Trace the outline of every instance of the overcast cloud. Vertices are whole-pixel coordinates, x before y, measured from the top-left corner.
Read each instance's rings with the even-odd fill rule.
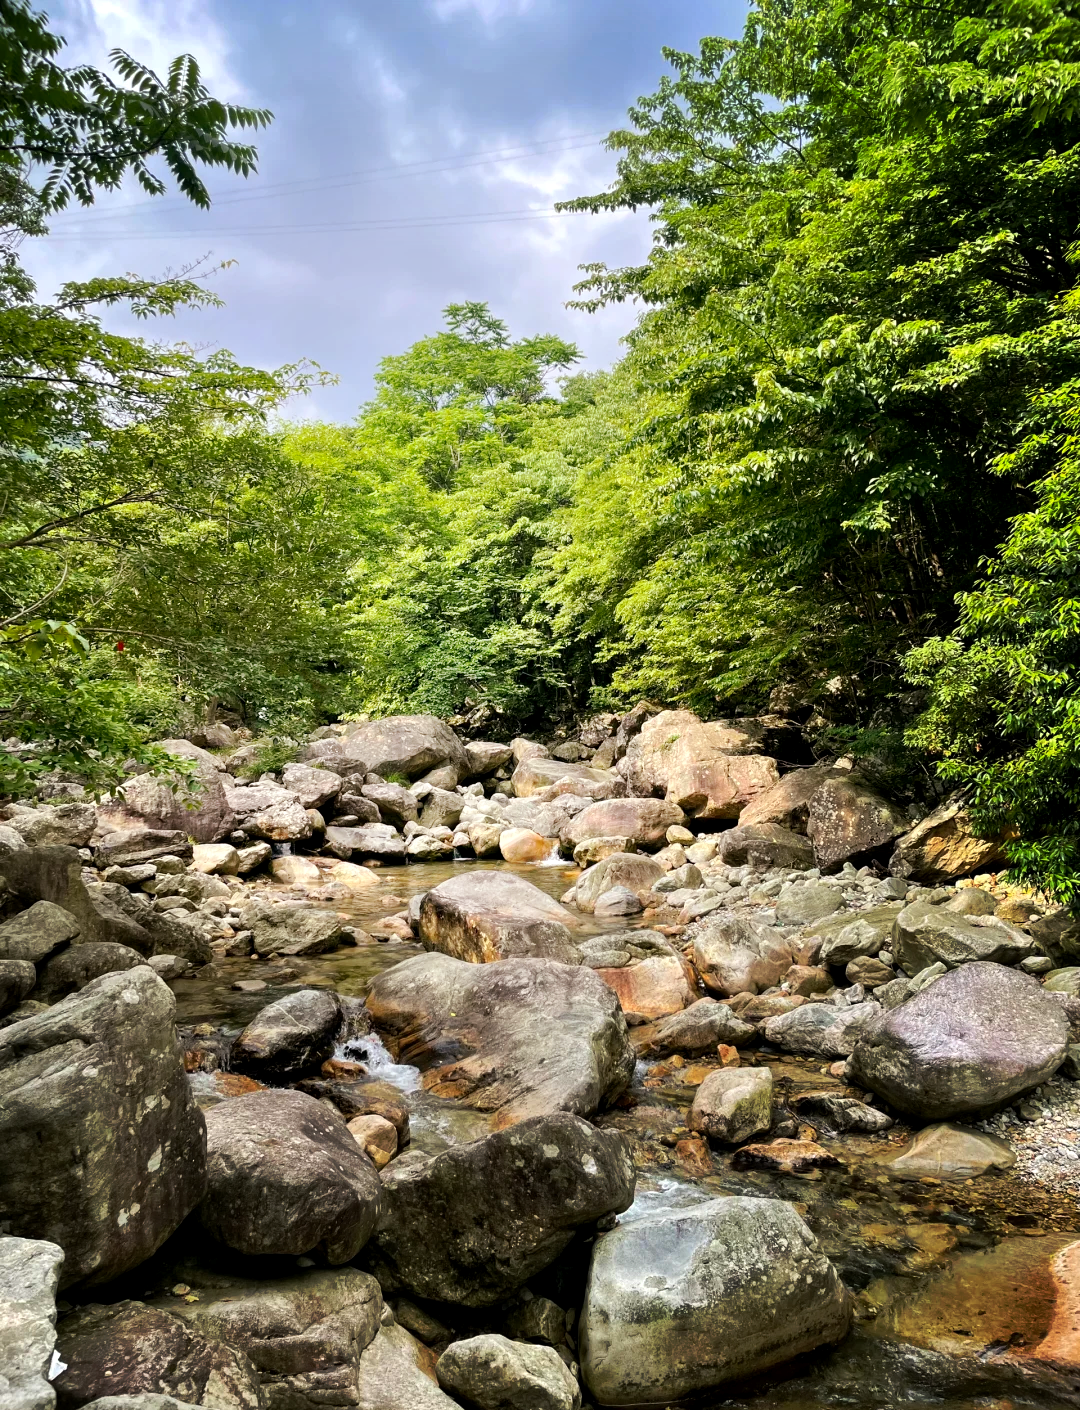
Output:
[[[177,198],[149,201],[134,189],[54,220],[50,237],[24,244],[25,261],[46,293],[64,279],[127,271],[154,275],[204,257],[238,262],[213,280],[227,306],[160,324],[155,335],[230,349],[244,361],[271,367],[309,356],[341,378],[338,387],[317,391],[304,413],[348,420],[368,395],[376,362],[440,327],[440,310],[450,301],[486,299],[517,336],[552,331],[579,343],[590,367],[610,365],[635,314],[625,306],[590,316],[565,308],[580,263],[636,263],[649,247],[645,215],[535,217],[556,201],[608,186],[615,161],[598,143],[666,69],[660,47],[695,48],[702,34],[737,34],[747,7],[738,0],[309,0],[66,0],[48,7],[54,29],[69,39],[69,60],[104,61],[108,48],[122,47],[160,70],[179,52],[194,53],[214,94],[274,110],[275,124],[258,138],[261,170],[247,182],[213,175],[214,210],[204,215]]]

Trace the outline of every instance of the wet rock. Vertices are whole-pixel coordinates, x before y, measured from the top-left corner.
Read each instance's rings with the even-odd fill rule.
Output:
[[[818,921],[833,914],[844,907],[843,897],[838,887],[819,881],[786,884],[781,891],[776,904],[776,918],[779,925],[803,925]]]
[[[391,1123],[396,1131],[399,1145],[408,1144],[410,1132],[408,1106],[401,1091],[389,1083],[381,1081],[344,1081],[307,1079],[298,1084],[300,1089],[315,1097],[328,1100],[340,1111],[347,1121],[370,1114],[379,1115]]]
[[[847,1132],[874,1133],[888,1129],[895,1123],[887,1114],[855,1098],[833,1091],[803,1093],[793,1096],[789,1103],[792,1111],[802,1119],[828,1132],[843,1133]]]
[[[0,959],[0,1016],[7,1014],[17,1007],[31,992],[37,983],[37,971],[32,961],[17,959]]]
[[[0,925],[0,959],[29,961],[36,964],[68,944],[80,934],[80,923],[71,913],[48,901],[40,901]]]
[[[357,1410],[437,1410],[455,1410],[456,1403],[439,1388],[435,1376],[436,1356],[402,1327],[391,1323],[382,1327],[360,1358]]]
[[[59,1357],[68,1367],[55,1380],[58,1410],[77,1410],[102,1395],[169,1394],[184,1403],[213,1406],[215,1410],[263,1410],[257,1372],[244,1353],[223,1342],[201,1336],[180,1317],[132,1300],[108,1305],[92,1304],[79,1308],[61,1321],[57,1337]]]
[[[37,989],[38,997],[45,1001],[52,1002],[84,988],[90,982],[106,974],[129,970],[146,963],[143,956],[126,946],[105,942],[75,945],[55,954],[41,965],[38,974]]]
[[[376,1114],[365,1114],[351,1119],[348,1123],[349,1132],[377,1169],[381,1170],[393,1157],[397,1152],[398,1144],[396,1129],[391,1122]]]
[[[580,796],[590,796],[598,799],[611,798],[617,777],[605,769],[597,769],[585,764],[565,762],[549,757],[534,756],[521,761],[514,770],[511,782],[514,794],[519,798],[528,798],[544,792],[564,779],[572,780],[576,788],[581,789]]]
[[[719,910],[704,919],[695,930],[693,945],[693,962],[706,987],[713,992],[728,997],[743,993],[754,994],[778,984],[795,959],[795,952],[791,943],[772,927]]]
[[[959,800],[952,800],[931,813],[913,828],[898,839],[888,868],[892,875],[924,884],[933,884],[951,881],[980,872],[996,869],[1007,861],[1000,842],[975,837],[968,811]]]
[[[613,798],[591,804],[569,821],[559,835],[565,851],[571,854],[579,843],[596,837],[627,836],[638,847],[656,849],[665,844],[667,827],[683,821],[683,810],[674,804],[651,798]]]
[[[97,825],[97,811],[93,804],[69,803],[53,807],[45,807],[16,814],[8,820],[8,824],[29,846],[65,846],[77,848],[87,846]]]
[[[714,1051],[720,1043],[736,1047],[746,1046],[756,1040],[757,1031],[751,1024],[744,1022],[725,1004],[709,998],[697,1000],[680,1012],[660,1020],[649,1028],[647,1039],[639,1032],[636,1040],[644,1051],[659,1053],[672,1052],[695,1056]]]
[[[601,1237],[596,1243],[580,1327],[582,1373],[593,1398],[605,1405],[665,1403],[759,1372],[844,1336],[850,1323],[850,1298],[836,1272],[793,1207],[779,1200],[730,1197],[636,1219]]]
[[[56,1395],[47,1380],[55,1341],[55,1296],[64,1250],[49,1242],[16,1238],[0,1238],[0,1404],[7,1410],[52,1410]]]
[[[450,764],[456,768],[460,777],[467,777],[470,767],[465,748],[449,726],[434,715],[398,716],[364,723],[351,727],[346,738],[349,748],[367,760],[369,770],[386,778],[394,773],[412,779],[418,778],[434,769]]]
[[[145,965],[127,972],[105,975],[53,1007],[0,1030],[0,1206],[13,1234],[55,1242],[65,1250],[63,1285],[107,1281],[148,1258],[200,1200],[205,1185],[204,1121],[193,1101],[177,1049],[174,1027],[175,1001],[168,987]]]
[[[308,1254],[317,1251],[333,1265],[350,1261],[369,1238],[381,1210],[381,1189],[374,1166],[353,1139],[343,1121],[320,1102],[302,1092],[267,1090],[227,1101],[206,1111],[208,1190],[199,1211],[204,1225],[221,1243],[244,1254]]]
[[[497,1334],[484,1334],[453,1343],[440,1357],[436,1369],[440,1385],[463,1402],[480,1410],[580,1410],[581,1394],[576,1380],[555,1350],[550,1347],[511,1341]]]
[[[677,1014],[694,1003],[693,973],[679,955],[673,951],[667,955],[654,956],[631,965],[611,969],[597,968],[595,972],[616,994],[628,1022],[632,1024],[648,1023],[665,1016]]]
[[[285,766],[281,774],[283,787],[297,796],[305,809],[320,809],[337,797],[341,790],[342,781],[339,775],[329,770],[316,768],[303,763],[290,763]]]
[[[879,1003],[868,1001],[854,1006],[840,1007],[829,1004],[809,1004],[786,1014],[764,1021],[764,1033],[768,1042],[788,1052],[834,1059],[849,1056],[860,1038],[877,1023],[882,1011]]]
[[[691,816],[703,819],[735,819],[751,801],[777,783],[779,776],[775,761],[761,754],[761,733],[727,721],[703,722],[689,711],[664,711],[649,719],[627,746],[625,759],[620,768],[635,793],[661,795]]]
[[[777,867],[793,870],[806,870],[815,866],[813,848],[807,838],[774,823],[741,824],[721,834],[717,856],[727,865],[742,865],[748,862],[762,870]]]
[[[342,920],[337,914],[297,904],[274,903],[256,896],[239,910],[241,927],[252,932],[254,950],[261,955],[303,956],[320,954],[338,948],[342,942]]]
[[[401,1061],[426,1068],[424,1083],[435,1094],[453,1095],[469,1106],[497,1113],[496,1121],[505,1125],[542,1113],[570,1111],[587,1117],[626,1088],[635,1061],[616,996],[591,969],[537,960],[507,959],[496,965],[476,966],[436,953],[408,959],[375,977],[366,1003],[375,1027],[398,1042]]]
[[[658,862],[651,857],[632,852],[628,853],[615,853],[598,862],[583,873],[574,885],[574,906],[585,913],[592,913],[598,899],[613,888],[624,887],[638,897],[646,896],[655,884],[666,875]]]
[[[430,1299],[478,1307],[495,1304],[550,1264],[572,1240],[575,1231],[628,1208],[633,1198],[634,1172],[628,1149],[619,1133],[598,1130],[576,1116],[563,1113],[530,1119],[484,1139],[451,1148],[423,1162],[394,1162],[384,1172],[385,1213],[367,1255],[382,1286]]]
[[[853,1080],[886,1098],[895,1107],[930,1120],[942,1120],[992,1107],[1042,1083],[1065,1060],[1069,1031],[1063,1007],[1032,978],[1000,965],[975,961],[955,969],[885,1016],[882,1022],[863,1035],[850,1056]]]
[[[1006,1170],[1016,1163],[1016,1155],[1005,1141],[991,1135],[951,1123],[940,1123],[924,1128],[904,1151],[889,1163],[889,1174],[916,1179],[927,1177],[942,1180],[965,1180],[985,1174],[991,1168]]]
[[[98,809],[98,827],[120,830],[139,825],[166,831],[176,831],[201,843],[218,841],[234,828],[234,816],[221,775],[212,755],[185,740],[164,740],[159,745],[170,755],[189,762],[194,770],[193,787],[181,782],[173,789],[150,773],[136,775],[121,787],[116,802]]]
[[[736,1145],[741,1144],[757,1133],[768,1130],[772,1122],[772,1073],[767,1067],[722,1069],[710,1073],[696,1090],[688,1121],[689,1128],[724,1144]]]
[[[568,926],[575,923],[570,914],[544,892],[521,877],[506,873],[483,870],[456,876],[427,892],[420,907],[420,937],[426,948],[477,964],[510,958],[545,958],[575,964],[579,956]]]
[[[916,901],[902,910],[895,922],[891,947],[900,966],[912,974],[939,962],[950,968],[976,961],[986,961],[1002,965],[1014,965],[1033,952],[1034,946],[1029,937],[995,917],[963,916],[924,901]]]
[[[241,1350],[254,1365],[269,1405],[294,1410],[322,1410],[326,1406],[351,1406],[357,1404],[360,1356],[378,1333],[382,1302],[379,1286],[370,1275],[348,1267],[329,1270],[311,1270],[295,1277],[248,1280],[218,1271],[205,1275],[185,1269],[184,1277],[199,1300],[188,1303],[171,1298],[163,1305],[200,1334]]]
[[[807,832],[813,845],[817,865],[824,871],[832,871],[848,860],[857,863],[886,846],[907,829],[908,820],[901,810],[886,800],[855,775],[826,779],[814,794],[809,809]]]
[[[781,1139],[770,1142],[745,1145],[735,1152],[731,1160],[732,1169],[737,1171],[756,1170],[799,1175],[826,1168],[835,1168],[841,1163],[833,1154],[815,1142],[810,1140]]]
[[[318,1066],[332,1055],[342,1020],[341,1002],[333,991],[307,989],[296,991],[262,1009],[238,1036],[232,1048],[230,1061],[233,1068],[267,1082],[293,1079]]]

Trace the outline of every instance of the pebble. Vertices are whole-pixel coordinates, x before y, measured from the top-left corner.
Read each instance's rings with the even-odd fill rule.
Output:
[[[1010,1173],[1025,1183],[1044,1185],[1059,1192],[1069,1190],[1080,1196],[1080,1084],[1061,1077],[1053,1077],[1039,1091],[1037,1097],[1027,1099],[1018,1105],[1021,1115],[1013,1108],[1009,1108],[977,1124],[980,1129],[1007,1140],[1017,1155],[1017,1164]]]

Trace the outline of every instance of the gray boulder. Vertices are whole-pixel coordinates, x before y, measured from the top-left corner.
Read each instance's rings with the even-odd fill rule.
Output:
[[[63,1285],[104,1282],[148,1259],[198,1203],[205,1187],[205,1129],[181,1063],[174,1029],[175,1001],[168,987],[146,966],[98,978],[54,1007],[0,1030],[0,1207],[16,1236],[48,1239],[64,1248]]]
[[[425,795],[419,821],[424,828],[434,828],[442,826],[455,827],[460,819],[465,805],[465,799],[455,792],[451,792],[444,788],[434,787]]]
[[[113,942],[127,945],[143,954],[149,954],[153,948],[151,939],[138,922],[126,915],[106,898],[93,896],[82,880],[82,863],[76,851],[60,847],[33,847],[0,858],[0,874],[5,879],[9,890],[26,902],[49,902],[69,913],[78,924],[78,938],[83,942]]]
[[[1036,980],[1013,969],[987,962],[973,962],[950,971],[895,1010],[861,1037],[851,1055],[852,1080],[882,1096],[894,1106],[928,1120],[939,1121],[997,1106],[1044,1082],[1065,1059],[1070,1031],[1063,1006],[1042,990]]]
[[[815,866],[813,848],[807,838],[775,823],[759,823],[736,826],[721,834],[717,855],[725,865],[742,865],[748,862],[762,870],[778,867],[794,870],[805,870]]]
[[[395,716],[350,727],[347,737],[348,748],[364,757],[370,770],[383,776],[398,774],[414,779],[444,765],[455,765],[461,778],[467,776],[470,767],[464,746],[448,725],[433,715]]]
[[[552,1262],[570,1242],[576,1231],[629,1208],[634,1192],[634,1168],[627,1145],[619,1133],[598,1130],[578,1117],[562,1113],[530,1119],[477,1141],[454,1147],[425,1161],[390,1163],[383,1175],[386,1210],[367,1255],[384,1290],[405,1291],[418,1297],[482,1308],[498,1302]]]
[[[85,988],[87,984],[106,974],[127,971],[147,962],[143,956],[126,946],[107,942],[74,945],[57,953],[40,965],[37,986],[37,996],[44,1001],[52,1002]]]
[[[124,830],[139,826],[168,831],[177,831],[199,843],[215,842],[232,830],[235,821],[220,773],[211,754],[186,740],[164,740],[158,745],[175,758],[187,761],[193,770],[190,780],[173,788],[151,773],[137,774],[122,786],[115,801],[98,810],[98,826],[102,829]]]
[[[474,964],[513,958],[542,958],[572,965],[580,960],[569,926],[580,924],[549,895],[520,876],[495,870],[479,870],[451,878],[426,892],[420,907],[419,935],[425,947]]]
[[[845,903],[839,888],[821,880],[788,884],[783,887],[776,902],[776,921],[782,925],[803,925],[820,920],[842,909]]]
[[[0,1405],[6,1410],[53,1410],[55,1395],[48,1378],[55,1340],[55,1297],[64,1251],[54,1243],[18,1238],[0,1237]]]
[[[809,806],[807,833],[813,845],[816,864],[825,872],[837,869],[846,861],[858,863],[887,847],[908,828],[909,820],[900,809],[885,799],[856,775],[827,778],[815,792]]]
[[[393,862],[404,862],[406,853],[405,839],[388,823],[366,823],[351,827],[331,826],[326,829],[325,843],[326,850],[343,860],[358,856]]]
[[[37,971],[32,961],[19,959],[0,959],[0,1016],[7,1014],[17,1007],[31,992],[37,983]]]
[[[319,954],[336,949],[343,943],[342,922],[336,913],[316,909],[297,903],[275,903],[256,897],[241,908],[240,917],[242,928],[252,932],[254,950],[261,955],[305,956]]]
[[[294,1079],[319,1066],[332,1055],[342,1020],[341,1003],[335,992],[323,990],[307,989],[296,991],[262,1009],[235,1040],[230,1055],[230,1067],[267,1082]]]
[[[599,837],[627,837],[638,846],[655,850],[665,844],[667,828],[684,822],[685,814],[677,804],[654,798],[612,798],[591,804],[576,815],[561,831],[560,840],[569,855],[580,842]]]
[[[834,1059],[849,1056],[860,1038],[875,1026],[883,1011],[877,1002],[869,1000],[852,1006],[836,1006],[824,1003],[808,1004],[766,1020],[763,1025],[764,1035],[768,1042],[786,1051],[804,1055]]]
[[[419,816],[416,796],[408,789],[398,784],[382,783],[364,785],[361,790],[362,798],[374,804],[382,821],[397,828],[403,827],[408,821],[416,822]]]
[[[438,1096],[441,1085],[466,1105],[495,1113],[503,1126],[537,1115],[565,1111],[588,1117],[626,1088],[635,1062],[618,998],[590,968],[515,958],[490,965],[474,965],[436,953],[410,958],[375,977],[366,1004],[375,1027],[398,1042],[401,1061],[427,1069],[425,1085]]]
[[[509,745],[483,741],[469,741],[464,746],[468,762],[469,772],[467,776],[471,778],[483,778],[509,763],[514,753]]]
[[[342,786],[341,776],[330,770],[315,768],[303,763],[289,763],[282,771],[282,786],[296,795],[304,808],[320,809],[338,796]]]
[[[856,959],[876,956],[887,942],[881,927],[855,916],[826,936],[822,943],[818,957],[819,964],[845,967]]]
[[[601,1405],[667,1404],[691,1394],[759,1373],[818,1347],[842,1339],[851,1323],[851,1299],[835,1270],[792,1205],[779,1200],[729,1197],[633,1220],[597,1239],[579,1331],[582,1373],[592,1395]]]
[[[453,1343],[440,1357],[436,1369],[440,1386],[477,1410],[580,1410],[581,1396],[577,1381],[553,1347],[512,1341],[498,1334],[484,1334]]]
[[[65,846],[77,848],[87,846],[97,825],[97,811],[93,804],[79,803],[68,803],[19,813],[10,818],[8,824],[29,846]]]
[[[891,947],[897,961],[908,973],[913,975],[938,962],[952,968],[975,961],[986,961],[1002,965],[1014,965],[1037,950],[1034,943],[1027,935],[993,916],[963,915],[923,901],[916,901],[902,910],[895,920]]]
[[[199,1211],[205,1228],[225,1245],[245,1254],[303,1255],[317,1251],[333,1265],[350,1261],[369,1238],[381,1210],[381,1188],[376,1170],[334,1110],[302,1092],[266,1090],[239,1097],[209,1109],[207,1113],[207,1192]]]
[[[855,953],[876,955],[890,943],[895,919],[903,908],[903,901],[882,903],[854,914],[847,909],[812,923],[802,934],[803,943],[819,941],[818,962],[839,964],[839,959],[825,959],[834,953],[841,954],[848,945],[853,958]],[[837,937],[855,924],[860,928],[852,932],[840,946],[836,944]],[[870,930],[874,938],[870,939]]]
[[[248,836],[269,841],[290,841],[303,840],[311,835],[312,827],[303,803],[296,794],[272,782],[262,781],[238,787],[227,780],[224,786],[226,799],[240,827]]]
[[[71,913],[48,901],[38,901],[25,911],[0,924],[0,959],[26,960],[37,964],[59,949],[67,945],[80,934],[79,922]]]
[[[794,1095],[789,1101],[790,1108],[796,1115],[825,1131],[840,1133],[848,1132],[875,1133],[888,1129],[895,1123],[886,1113],[859,1100],[836,1091],[820,1091]]]
[[[722,1043],[737,1047],[749,1045],[757,1038],[757,1031],[754,1026],[741,1020],[727,1005],[706,997],[695,1002],[679,1013],[668,1016],[656,1022],[649,1037],[648,1050],[655,1052],[672,1052],[694,1055],[715,1052],[717,1045]]]
[[[586,913],[592,913],[598,899],[609,890],[622,886],[641,898],[648,895],[654,885],[666,875],[659,863],[652,857],[636,853],[615,852],[586,870],[573,887],[573,902],[576,908]]]
[[[755,994],[776,985],[795,961],[794,945],[776,930],[761,923],[719,909],[701,921],[693,933],[693,961],[707,989],[726,998],[746,992]]]
[[[710,1072],[696,1090],[688,1120],[689,1128],[725,1144],[738,1145],[748,1140],[754,1135],[769,1129],[772,1123],[772,1073],[767,1067],[748,1068],[725,1068]]]
[[[357,1410],[416,1410],[456,1410],[456,1403],[438,1387],[435,1372],[436,1355],[401,1326],[391,1323],[383,1326],[360,1358]]]

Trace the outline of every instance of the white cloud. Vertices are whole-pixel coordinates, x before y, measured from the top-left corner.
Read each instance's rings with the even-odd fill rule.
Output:
[[[475,16],[485,24],[490,26],[507,19],[518,19],[537,7],[538,0],[432,0],[432,8],[437,18],[445,22],[464,16]]]

